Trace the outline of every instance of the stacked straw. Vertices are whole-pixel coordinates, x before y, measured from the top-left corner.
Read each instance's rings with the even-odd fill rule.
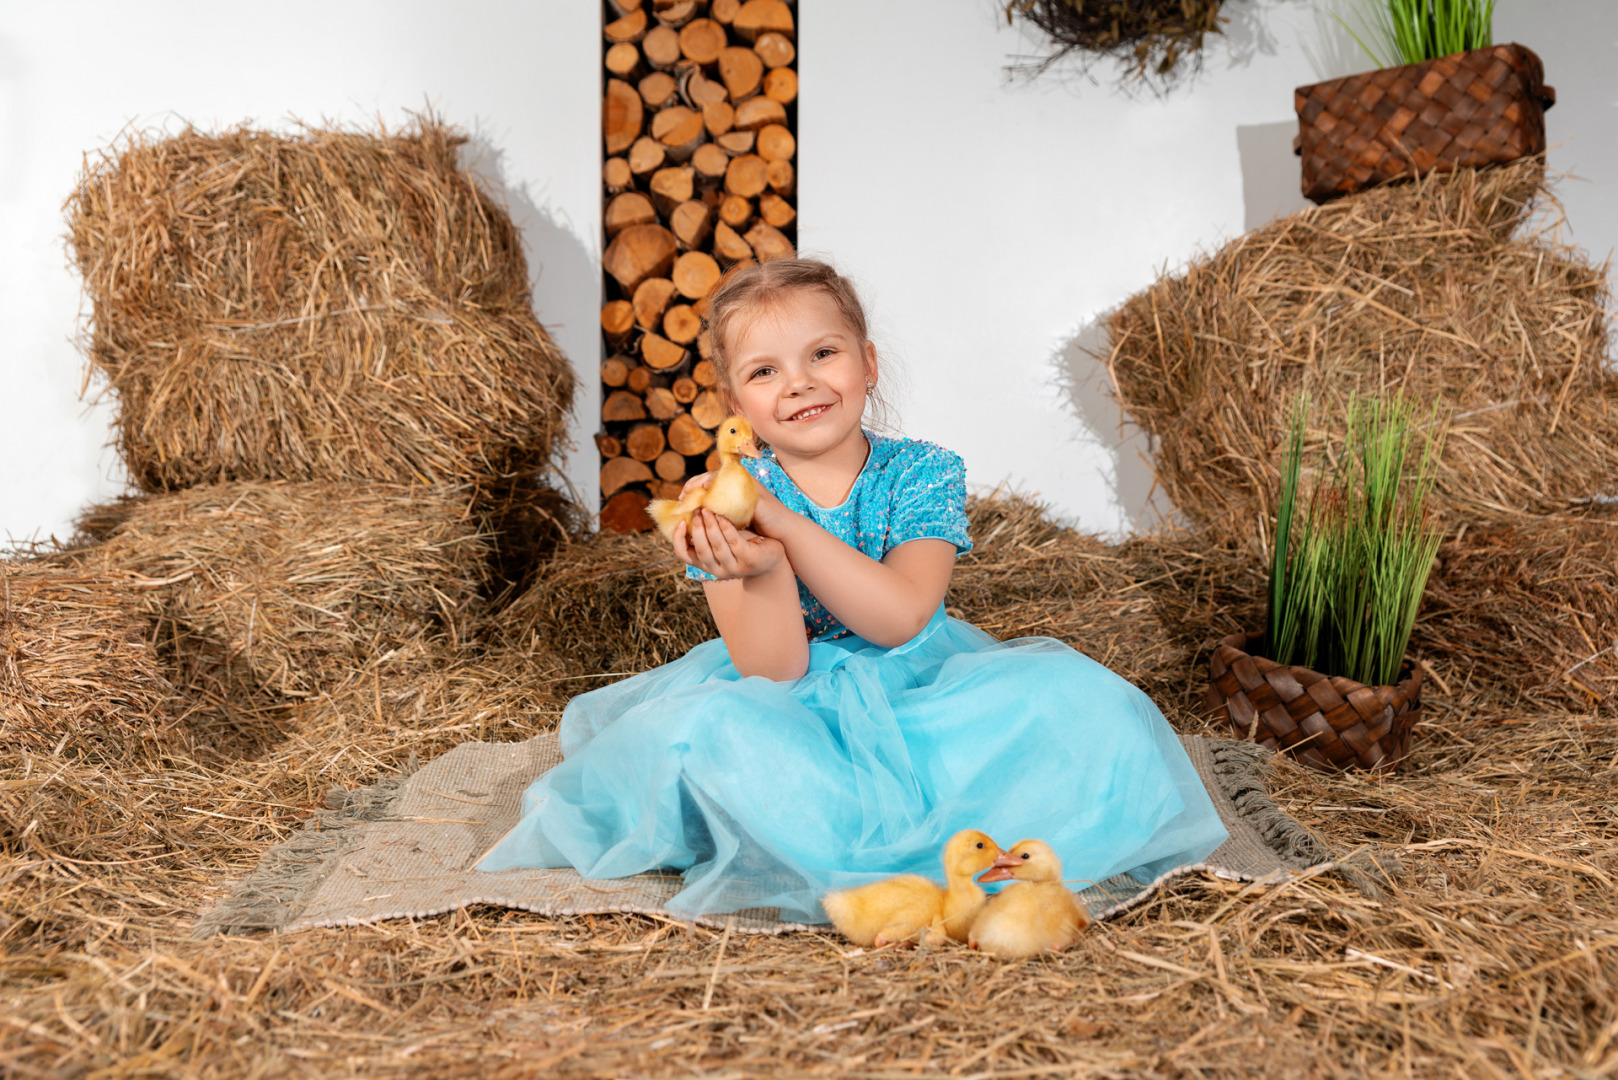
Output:
[[[251,688],[283,697],[305,697],[371,659],[397,649],[425,633],[441,630],[452,640],[460,637],[488,573],[488,550],[462,490],[387,484],[343,484],[323,482],[222,483],[126,502],[115,510],[92,510],[95,519],[123,516],[102,542],[75,554],[77,562],[106,570],[123,569],[166,584],[146,590],[144,610],[158,627],[157,638],[182,653],[204,652],[243,669]]]
[[[543,467],[559,447],[573,388],[571,370],[532,313],[527,268],[511,219],[455,163],[462,137],[427,117],[406,133],[378,136],[310,130],[294,138],[241,129],[210,137],[188,129],[172,139],[133,138],[90,163],[68,205],[72,246],[94,309],[86,351],[118,397],[118,446],[134,482],[150,492],[234,479],[351,479],[482,483]]]
[[[187,721],[190,735],[223,745],[267,745],[289,730],[288,703],[328,697],[379,656],[416,658],[387,666],[395,695],[412,679],[434,679],[455,658],[481,602],[528,579],[541,552],[573,526],[574,511],[540,480],[561,444],[573,386],[572,372],[533,314],[525,259],[512,221],[455,162],[464,138],[427,116],[402,133],[374,135],[308,129],[291,138],[242,128],[210,136],[189,129],[172,138],[133,137],[91,161],[67,205],[73,249],[94,311],[84,347],[118,401],[117,443],[135,485],[152,494],[86,512],[79,550],[37,573],[132,575],[149,584],[133,605],[176,693],[159,708]]]
[[[1436,510],[1452,523],[1494,521],[1561,510],[1596,494],[1618,490],[1618,376],[1604,363],[1606,271],[1555,239],[1546,216],[1530,214],[1536,201],[1554,208],[1537,161],[1495,170],[1464,170],[1369,192],[1288,217],[1240,237],[1127,301],[1111,318],[1110,371],[1123,408],[1158,441],[1157,475],[1176,507],[1209,534],[1264,550],[1278,486],[1284,409],[1299,389],[1312,395],[1321,427],[1310,439],[1340,439],[1348,395],[1403,390],[1416,403],[1440,403],[1454,418],[1437,479]]]
[[[1454,694],[1435,688],[1409,769],[1397,775],[1318,774],[1281,759],[1271,788],[1287,810],[1342,850],[1396,847],[1406,870],[1386,896],[1370,899],[1329,873],[1266,887],[1193,876],[1050,958],[1010,965],[961,949],[856,952],[829,935],[740,936],[640,916],[553,917],[482,907],[435,918],[268,937],[190,938],[197,915],[339,788],[354,788],[469,739],[517,739],[554,725],[563,698],[595,683],[551,659],[555,643],[599,650],[614,627],[646,624],[630,665],[673,652],[706,624],[629,603],[643,586],[700,606],[700,589],[640,560],[661,550],[608,537],[565,545],[555,556],[598,621],[575,627],[541,619],[535,648],[420,642],[352,671],[338,684],[279,715],[290,736],[269,744],[150,746],[112,763],[77,735],[54,754],[0,741],[0,1055],[16,1076],[169,1074],[236,1075],[249,1057],[263,1073],[471,1075],[582,1075],[764,1074],[905,1075],[996,1067],[1024,1073],[1244,1077],[1608,1075],[1618,1068],[1618,841],[1611,811],[1618,733],[1611,721],[1565,712],[1525,721],[1487,695],[1488,672],[1435,649],[1430,660]],[[1062,528],[1026,502],[995,499],[970,506],[975,552],[963,559],[949,603],[1005,634],[1044,630],[1105,640],[1132,625],[1150,642],[1129,674],[1153,688],[1197,684],[1208,631],[1243,597],[1263,602],[1258,558],[1192,534],[1140,538],[1112,547]],[[448,788],[454,816],[477,820],[484,795]],[[442,659],[407,684],[390,676],[435,651]],[[1593,514],[1573,524],[1591,544],[1610,518]],[[1552,589],[1560,569],[1527,567],[1525,574]],[[1461,540],[1469,552],[1490,532],[1472,529]],[[1162,698],[1182,730],[1196,722]]]

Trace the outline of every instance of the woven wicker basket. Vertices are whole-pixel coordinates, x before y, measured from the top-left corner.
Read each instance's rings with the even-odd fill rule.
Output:
[[[1210,683],[1206,701],[1209,716],[1222,717],[1244,738],[1251,738],[1272,750],[1284,750],[1308,765],[1327,770],[1336,768],[1395,769],[1408,752],[1411,729],[1420,718],[1420,671],[1407,669],[1396,686],[1369,687],[1344,677],[1326,676],[1304,667],[1281,665],[1246,651],[1261,642],[1260,636],[1236,633],[1222,640],[1210,659]]]
[[[1376,70],[1295,89],[1295,105],[1301,131],[1293,146],[1302,157],[1302,194],[1319,204],[1397,177],[1500,163],[1545,151],[1544,111],[1556,101],[1554,88],[1544,85],[1542,63],[1536,54],[1522,45],[1508,43],[1409,65]]]

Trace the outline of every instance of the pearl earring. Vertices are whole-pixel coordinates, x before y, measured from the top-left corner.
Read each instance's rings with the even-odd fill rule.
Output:
[[[875,383],[870,380],[866,381],[865,388],[868,393],[875,389]]]

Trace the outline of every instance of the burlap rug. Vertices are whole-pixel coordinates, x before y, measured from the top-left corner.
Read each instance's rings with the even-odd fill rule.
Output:
[[[534,778],[561,760],[554,733],[517,744],[464,744],[406,776],[354,791],[333,790],[324,810],[291,837],[268,851],[257,869],[196,925],[195,937],[355,925],[389,919],[427,917],[475,904],[509,907],[550,915],[620,912],[661,913],[682,882],[676,873],[590,881],[572,870],[514,870],[491,874],[473,870],[474,861],[517,821],[522,791]],[[1362,853],[1340,860],[1314,835],[1278,807],[1262,785],[1272,754],[1252,744],[1182,735],[1188,754],[1211,794],[1230,836],[1206,861],[1179,867],[1148,885],[1122,874],[1081,892],[1093,915],[1102,919],[1141,903],[1170,879],[1199,870],[1241,881],[1280,882],[1303,870],[1328,865],[1370,892],[1385,880],[1388,862]],[[811,927],[779,920],[774,909],[755,909],[735,915],[735,930],[770,933]],[[724,926],[729,915],[697,920]]]

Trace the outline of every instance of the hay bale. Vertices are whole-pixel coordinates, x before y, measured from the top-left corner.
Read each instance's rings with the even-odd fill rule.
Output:
[[[1467,170],[1364,193],[1282,219],[1240,237],[1127,301],[1110,319],[1110,372],[1122,407],[1158,441],[1157,474],[1176,507],[1211,534],[1263,549],[1278,482],[1285,407],[1299,389],[1314,396],[1316,426],[1337,433],[1349,392],[1405,391],[1417,401],[1441,403],[1455,418],[1438,477],[1437,510],[1455,520],[1478,522],[1563,510],[1575,499],[1618,488],[1618,376],[1605,362],[1605,269],[1556,239],[1543,216],[1530,214],[1535,201],[1555,209],[1536,161],[1494,170]]]
[[[968,499],[969,532],[975,549],[959,558],[946,602],[948,612],[1004,640],[1024,636],[1053,636],[1155,693],[1166,675],[1172,681],[1184,662],[1183,650],[1169,638],[1155,613],[1154,598],[1135,575],[1124,551],[1097,537],[1064,527],[1049,516],[1049,508],[1024,496],[996,494]]]
[[[406,132],[376,136],[310,129],[292,138],[243,128],[209,136],[189,129],[170,139],[136,135],[91,161],[67,205],[72,247],[94,309],[86,352],[116,394],[118,444],[134,483],[151,492],[227,480],[360,478],[402,482],[485,482],[543,466],[563,439],[574,384],[569,365],[533,315],[525,259],[509,216],[455,162],[463,137],[428,117]]]
[[[1506,525],[1467,530],[1441,548],[1412,645],[1448,682],[1445,692],[1519,711],[1618,714],[1618,537],[1618,516],[1593,513],[1558,515]]]
[[[145,613],[161,624],[157,633],[190,686],[198,669],[225,673],[215,697],[231,697],[237,680],[229,671],[238,666],[250,684],[242,689],[290,697],[307,696],[367,661],[433,632],[458,637],[476,605],[488,572],[488,548],[462,490],[386,484],[357,485],[318,481],[220,484],[138,499],[90,512],[106,539],[71,554],[80,564],[106,572],[132,571],[164,585],[145,593]]]
[[[0,561],[0,744],[45,753],[73,741],[117,753],[128,751],[133,743],[159,738],[165,726],[159,709],[171,692],[149,639],[150,625],[142,610],[149,591],[127,574],[86,572],[59,559]]]
[[[693,647],[717,635],[700,586],[684,577],[684,567],[660,535],[602,533],[559,546],[536,574],[532,585],[488,626],[489,637],[509,645],[567,658],[582,681],[571,689],[580,691],[606,684],[594,678],[629,675],[678,659]]]

